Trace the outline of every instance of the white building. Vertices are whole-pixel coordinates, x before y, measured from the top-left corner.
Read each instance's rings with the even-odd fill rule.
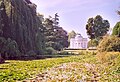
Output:
[[[84,38],[80,35],[82,34],[77,34],[75,38],[71,38],[70,41],[70,47],[68,48],[75,49],[87,49],[88,43],[88,42],[87,38]]]

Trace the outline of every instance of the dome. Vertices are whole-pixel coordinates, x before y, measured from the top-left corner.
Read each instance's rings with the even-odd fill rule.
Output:
[[[83,37],[82,38],[81,34],[77,34],[75,38],[76,39],[82,39]]]

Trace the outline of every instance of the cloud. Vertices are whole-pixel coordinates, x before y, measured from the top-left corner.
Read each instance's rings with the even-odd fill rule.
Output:
[[[40,10],[41,12],[44,11],[42,12],[47,11],[55,11],[66,12],[70,12],[75,11],[79,9],[83,9],[82,10],[87,8],[90,9],[88,8],[93,8],[97,6],[95,5],[99,6],[103,6],[104,3],[106,6],[106,3],[104,2],[108,1],[112,1],[110,0],[68,0],[70,1],[66,0],[30,0],[33,2],[36,4],[37,4],[38,8],[37,6],[39,12]],[[107,4],[109,4],[108,2]]]
[[[86,5],[87,6],[86,4],[100,4],[102,2],[103,4],[103,1],[106,2],[103,0],[68,0],[70,1],[66,0],[30,0],[35,3],[40,7],[48,8],[58,6],[68,6],[68,7],[72,6],[72,7],[76,6],[80,5],[78,6],[82,5]],[[106,0],[106,1],[107,1],[108,0]]]
[[[63,2],[65,0],[30,0],[33,2],[38,5],[38,7],[46,8],[53,7],[54,7],[59,4]]]

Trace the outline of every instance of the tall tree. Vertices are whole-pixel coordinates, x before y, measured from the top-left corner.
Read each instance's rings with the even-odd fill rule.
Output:
[[[0,10],[0,36],[2,36],[6,38],[8,38],[9,37],[10,39],[10,33],[11,35],[10,31],[11,30],[7,28],[11,28],[10,27],[7,14],[6,13],[5,4],[4,6],[4,1],[5,0],[1,1]]]
[[[99,41],[102,37],[103,36],[106,34],[107,34],[107,32],[109,29],[110,25],[108,21],[109,20],[103,20],[103,18],[99,15],[98,15],[94,18],[89,18],[87,24],[86,25],[87,35],[88,35],[90,39],[95,39]]]
[[[44,33],[46,38],[46,47],[53,47],[55,43],[55,35],[54,31],[53,22],[51,19],[47,18],[46,18],[44,22],[44,24],[45,28],[46,28]]]
[[[67,48],[68,46],[68,36],[66,31],[61,27],[57,27],[55,31],[56,43],[55,48],[56,50],[60,50],[64,48]]]
[[[19,50],[22,54],[19,55],[27,54],[29,57],[29,53],[32,52],[37,53],[38,55],[43,54],[42,51],[44,51],[44,41],[43,28],[42,23],[38,16],[37,15],[36,10],[36,6],[35,4],[30,2],[30,0],[0,0],[0,40],[4,41],[1,43],[0,44],[0,53],[6,55],[7,58],[8,54],[11,58],[12,57],[15,55],[18,57],[15,52],[18,48]],[[7,43],[4,42],[6,41]],[[32,54],[34,53],[30,53]]]
[[[57,13],[56,13],[54,18],[53,19],[50,15],[48,19],[47,17],[44,22],[44,25],[46,29],[45,33],[46,39],[46,47],[51,47],[55,49],[56,50],[60,50],[66,47],[68,47],[68,40],[67,42],[68,38],[67,33],[63,28],[59,26],[59,18],[57,17],[59,17]]]
[[[53,19],[53,25],[55,30],[53,31],[55,31],[56,43],[55,47],[53,47],[57,50],[60,50],[66,47],[68,47],[68,37],[67,33],[63,28],[59,26],[59,17],[58,13],[56,13]]]

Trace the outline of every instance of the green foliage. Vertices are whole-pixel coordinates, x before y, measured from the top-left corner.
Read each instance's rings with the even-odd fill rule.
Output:
[[[55,65],[55,69],[56,68],[60,66],[58,65],[63,66],[63,65],[59,65],[64,63],[65,63],[65,65],[70,64],[69,67],[67,66],[64,68],[68,70],[67,71],[67,73],[69,72],[74,76],[76,76],[77,73],[80,79],[82,79],[83,76],[85,76],[86,80],[92,81],[93,80],[94,72],[96,76],[97,74],[98,76],[98,77],[97,81],[104,82],[106,81],[111,82],[118,82],[120,79],[118,78],[119,76],[120,57],[120,53],[119,52],[115,53],[111,52],[112,53],[107,53],[107,54],[106,58],[108,59],[104,64],[102,61],[102,63],[98,61],[98,60],[94,54],[89,52],[85,52],[87,53],[83,55],[72,56],[59,58],[54,58],[41,60],[25,61],[5,61],[10,63],[8,64],[0,64],[0,81],[2,82],[6,81],[13,82],[25,80],[27,78],[31,78],[35,76],[36,75],[40,74],[42,71],[44,74],[45,70],[49,70],[49,69],[54,67]],[[63,74],[63,71],[59,71],[59,70],[58,68],[56,71],[56,72],[58,71],[60,72],[58,74]],[[74,81],[74,77],[69,78],[73,81]],[[99,54],[103,56],[106,54]],[[71,70],[71,68],[76,68],[73,70]],[[76,74],[75,71],[77,70],[77,72]],[[69,63],[74,62],[71,64]],[[67,68],[70,68],[68,69]]]
[[[12,40],[9,38],[6,40],[5,38],[1,37],[0,38],[0,53],[3,55],[1,56],[7,59],[15,58],[20,57],[20,52],[17,44],[16,41]]]
[[[115,35],[120,37],[120,22],[116,22],[118,23],[114,26],[113,30],[112,35]]]
[[[10,37],[11,32],[10,31],[8,28],[10,28],[10,27],[9,23],[10,25],[8,17],[6,13],[5,4],[4,6],[4,1],[1,1],[0,4],[0,38],[2,36],[6,38]]]
[[[65,51],[61,51],[56,54],[63,55],[73,55],[69,53],[70,52]]]
[[[55,43],[55,36],[53,24],[53,21],[47,18],[46,20],[45,18],[44,24],[45,28],[46,28],[44,33],[45,35],[46,48],[47,47],[53,47],[53,46]]]
[[[107,32],[109,29],[110,25],[108,21],[109,20],[103,20],[103,18],[99,15],[98,15],[94,18],[89,18],[87,23],[86,26],[87,33],[90,39],[95,39],[100,40],[102,37],[103,36],[106,34],[107,34]]]
[[[39,55],[44,53],[45,46],[44,35],[44,28],[41,21],[40,16],[37,15],[36,10],[36,5],[32,3],[28,0],[17,0],[19,1],[13,0],[1,0],[0,5],[0,37],[2,37],[6,39],[6,44],[4,41],[2,44],[3,46],[4,42],[5,44],[4,48],[1,48],[4,50],[0,50],[3,54],[9,57],[16,56],[17,58],[17,54],[13,52],[18,52],[18,47],[19,49],[19,50],[22,54],[26,54],[31,51],[33,51],[37,54]],[[9,54],[6,53],[10,52],[9,53]],[[8,39],[10,40],[7,40]]]
[[[34,75],[38,74],[42,71],[43,71],[48,68],[59,65],[60,64],[70,62],[79,62],[77,61],[81,62],[83,58],[84,59],[88,57],[93,57],[89,55],[84,56],[86,55],[83,56],[74,56],[61,58],[57,58],[47,59],[41,60],[25,61],[5,61],[10,63],[8,64],[0,64],[0,69],[1,67],[0,72],[0,81],[8,81],[13,82],[25,80],[27,78],[34,77]]]
[[[28,58],[29,56],[32,57],[36,56],[36,53],[33,51],[29,51],[28,53],[27,51]]]
[[[97,47],[98,45],[98,41],[95,39],[93,39],[88,42],[88,47]]]
[[[56,50],[60,50],[66,47],[68,47],[68,38],[67,33],[63,28],[58,25],[59,23],[59,18],[57,17],[60,17],[56,14],[55,13],[55,18],[49,17],[51,18],[46,18],[44,22],[44,27],[46,28],[44,34],[45,34],[46,46],[47,47],[51,47],[55,49]]]
[[[68,43],[67,38],[68,40],[67,32],[61,27],[59,27],[59,17],[56,12],[55,17],[56,18],[49,18],[45,19],[44,24],[42,23],[44,19],[42,15],[36,13],[36,5],[28,0],[17,0],[19,1],[13,0],[4,0],[0,2],[0,37],[2,37],[6,39],[10,38],[11,40],[15,40],[7,43],[9,45],[5,45],[5,47],[6,49],[2,48],[4,49],[1,51],[0,52],[3,52],[6,56],[8,55],[8,57],[12,57],[15,51],[16,50],[11,47],[15,47],[12,45],[16,45],[17,43],[17,46],[22,54],[27,54],[32,51],[36,53],[37,55],[44,54],[45,50],[45,47],[51,47],[55,49],[56,50],[60,50],[68,46]],[[10,50],[8,54],[8,50]],[[17,49],[16,49],[17,51],[19,50]],[[3,41],[3,43],[2,46],[4,43]],[[7,53],[6,52],[7,49]]]
[[[0,55],[0,64],[5,63],[5,59],[1,57],[1,53]]]
[[[120,38],[116,36],[107,36],[103,38],[103,39],[100,43],[98,47],[98,51],[102,52],[105,51],[120,51]]]
[[[120,53],[118,52],[98,52],[97,55],[98,60],[99,60],[104,63],[113,61],[114,60],[118,57],[120,56]]]
[[[46,54],[48,55],[52,54],[52,55],[56,54],[56,50],[55,49],[51,47],[47,47],[46,50]]]
[[[61,50],[64,48],[68,47],[68,36],[66,31],[61,27],[57,27],[55,31],[56,43],[56,45],[54,47],[55,49],[60,51]]]

